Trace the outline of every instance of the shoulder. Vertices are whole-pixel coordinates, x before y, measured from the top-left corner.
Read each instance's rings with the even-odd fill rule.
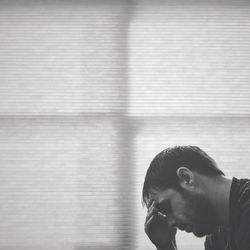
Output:
[[[206,237],[204,245],[206,250],[215,250],[226,249],[227,244],[228,246],[229,238],[229,231],[225,228],[221,227],[217,227],[215,231],[211,234],[207,236]]]
[[[248,179],[239,179],[234,178],[233,181],[231,191],[231,216],[231,232],[234,240],[239,249],[250,249],[250,237],[249,239],[250,231],[250,180]]]
[[[250,180],[248,179],[239,179],[233,178],[230,194],[230,208],[231,218],[234,222],[240,219],[240,218],[243,213],[244,215],[246,210],[250,209]]]

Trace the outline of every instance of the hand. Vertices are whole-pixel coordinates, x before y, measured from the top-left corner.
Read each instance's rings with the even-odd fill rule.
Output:
[[[156,202],[154,201],[148,205],[148,210],[145,222],[145,231],[152,243],[158,248],[165,248],[165,249],[170,246],[175,246],[175,240],[176,228],[170,228],[168,224],[167,217],[161,213],[159,211],[156,206]]]

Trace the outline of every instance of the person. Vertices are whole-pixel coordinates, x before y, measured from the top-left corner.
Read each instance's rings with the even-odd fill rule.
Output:
[[[205,152],[196,146],[174,146],[166,149],[159,153],[152,161],[146,173],[142,194],[143,204],[147,205],[147,214],[144,227],[145,231],[149,238],[158,250],[171,250],[178,249],[175,238],[177,229],[192,233],[197,237],[206,237],[204,244],[205,250],[250,250],[250,180],[247,179],[227,178],[223,172],[218,167],[215,161]]]

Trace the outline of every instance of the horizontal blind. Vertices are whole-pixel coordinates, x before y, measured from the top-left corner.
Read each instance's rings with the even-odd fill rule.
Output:
[[[133,13],[130,29],[130,92],[130,105],[129,114],[133,116],[157,116],[174,115],[181,116],[236,115],[250,115],[250,87],[249,83],[250,77],[250,17],[250,4],[231,2],[192,1],[190,4],[181,2],[159,1],[155,4],[151,4],[147,1],[138,1]]]
[[[0,212],[1,216],[0,227],[0,249],[54,249],[132,249],[134,234],[133,199],[131,195],[132,176],[126,165],[130,165],[130,154],[127,121],[124,115],[127,101],[127,59],[126,48],[128,9],[125,1],[0,1],[0,126]]]
[[[18,249],[23,248],[38,249],[87,249],[91,248],[96,249],[102,247],[109,249],[126,249],[132,244],[129,236],[133,228],[130,220],[133,215],[130,208],[132,203],[129,193],[129,186],[132,180],[123,170],[124,166],[122,162],[120,148],[127,145],[121,139],[123,122],[116,118],[98,117],[70,117],[33,117],[19,118],[11,117],[1,118],[0,139],[0,188],[1,192],[0,201],[0,209],[2,218],[0,224],[0,247],[7,249]],[[125,242],[127,246],[123,244],[123,236],[130,242]],[[122,150],[125,158],[126,150]]]
[[[124,83],[126,70],[126,30],[127,24],[126,1],[74,1],[70,3],[66,1],[36,1],[17,1],[1,2],[0,19],[0,114],[17,115],[72,115],[93,112],[105,113],[110,112],[120,113],[124,111],[126,107],[125,103],[127,87]]]
[[[165,147],[177,144],[194,144],[200,146],[215,158],[223,170],[230,176],[247,176],[249,172],[246,166],[248,161],[249,116],[249,6],[247,2],[219,1],[197,1],[183,2],[157,1],[153,2],[137,0],[132,2],[107,0],[101,1],[36,1],[22,0],[18,1],[1,1],[0,6],[0,148],[1,159],[0,176],[0,211],[4,218],[0,223],[0,248],[9,249],[152,249],[152,245],[142,230],[146,212],[141,207],[141,188],[146,169],[153,155]],[[178,234],[179,249],[199,249],[203,242],[183,234]]]
[[[130,74],[129,89],[129,115],[133,121],[135,134],[134,143],[135,188],[136,192],[137,244],[139,250],[152,249],[152,244],[143,231],[146,211],[140,203],[143,183],[146,171],[151,161],[156,154],[167,147],[177,145],[195,145],[199,146],[215,159],[220,167],[228,177],[250,177],[248,162],[250,149],[249,145],[250,135],[249,125],[250,103],[250,74],[250,6],[247,2],[225,1],[156,1],[135,1],[130,24],[129,55],[129,70]],[[197,249],[203,249],[203,239],[199,239],[190,234],[178,232],[177,237],[177,244],[180,250]]]

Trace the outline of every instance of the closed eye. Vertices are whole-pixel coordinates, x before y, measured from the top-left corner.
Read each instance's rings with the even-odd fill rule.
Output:
[[[166,215],[169,213],[170,213],[171,209],[171,207],[169,201],[164,201],[159,204],[159,208],[158,208],[160,212]]]

